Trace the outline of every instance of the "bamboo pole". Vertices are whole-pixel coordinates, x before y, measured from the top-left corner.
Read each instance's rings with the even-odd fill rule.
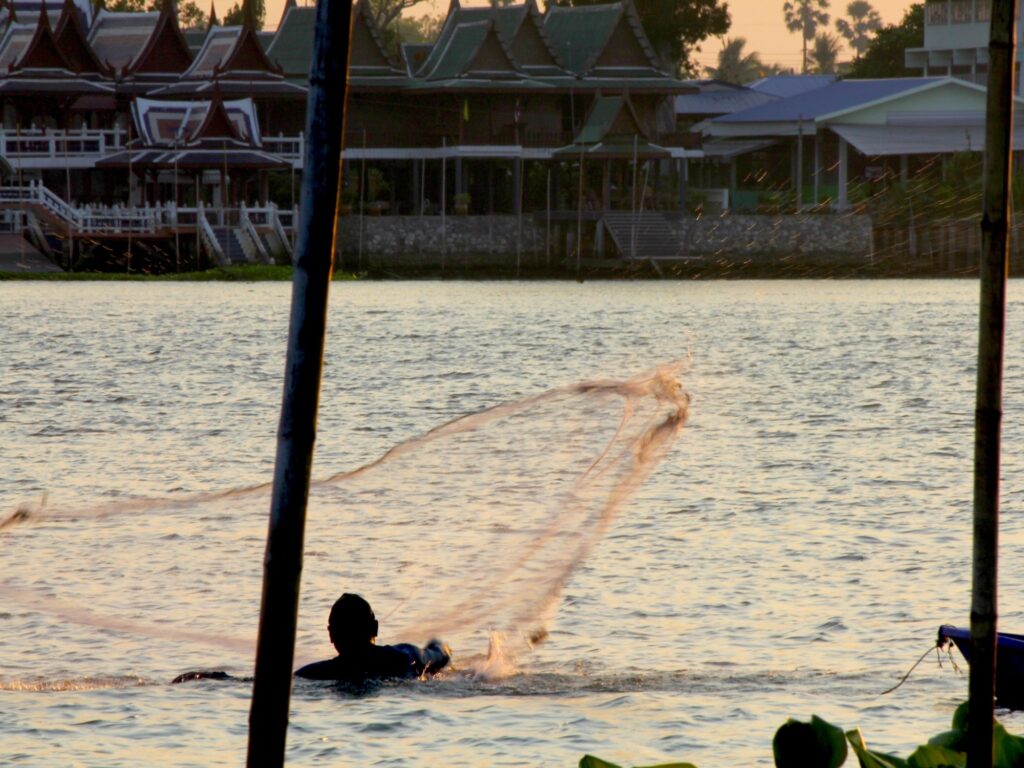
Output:
[[[299,236],[295,257],[288,347],[268,532],[252,701],[249,720],[248,766],[281,766],[284,761],[302,562],[306,508],[313,455],[327,319],[328,292],[334,261],[340,185],[340,166],[345,114],[337,99],[346,94],[351,3],[319,0],[316,9],[316,28],[310,74]]]
[[[576,253],[576,278],[577,282],[582,282],[581,271],[582,231],[582,215],[583,201],[584,179],[584,155],[583,146],[581,143],[580,147],[579,170],[578,193],[577,230]]]
[[[973,529],[973,565],[971,619],[972,654],[969,679],[968,768],[990,768],[993,763],[993,703],[995,687],[1000,448],[1007,275],[1008,271],[1008,206],[1011,156],[1016,0],[993,1],[990,33],[984,166],[984,210],[981,223],[982,241],[978,362],[975,425]]]

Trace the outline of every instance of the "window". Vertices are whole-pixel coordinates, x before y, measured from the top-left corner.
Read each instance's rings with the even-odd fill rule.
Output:
[[[926,4],[926,24],[930,26],[945,25],[949,23],[948,4],[945,0],[936,0]]]
[[[951,23],[958,24],[971,23],[973,20],[972,5],[973,7],[973,0],[953,0],[951,3]]]

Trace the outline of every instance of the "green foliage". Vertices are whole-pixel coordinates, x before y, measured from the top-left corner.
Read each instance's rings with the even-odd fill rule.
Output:
[[[844,731],[814,715],[809,723],[790,719],[777,730],[773,742],[775,768],[838,768],[846,763],[849,744],[861,768],[965,768],[967,741],[967,702],[958,707],[953,716],[951,730],[938,735],[919,747],[906,759],[868,749],[860,729]],[[1019,768],[1024,765],[1024,737],[1009,734],[998,721],[994,721],[993,737],[994,757],[992,768]],[[579,768],[621,768],[616,765],[586,754],[579,762]],[[672,763],[648,768],[696,768],[689,763]]]
[[[752,81],[764,76],[766,68],[757,52],[745,53],[743,50],[747,42],[745,38],[740,37],[732,39],[725,38],[723,47],[718,54],[718,67],[705,67],[708,77],[732,83],[743,84]]]
[[[829,14],[825,11],[829,6],[828,0],[787,0],[783,6],[784,17],[787,28],[792,32],[800,32],[802,40],[802,72],[806,73],[808,69],[808,43],[816,37],[818,25],[823,26],[829,23]]]
[[[579,768],[621,768],[621,766],[600,759],[590,755],[586,755],[579,761]],[[660,764],[656,766],[648,766],[645,768],[697,768],[689,763],[670,763],[668,764]]]
[[[849,74],[850,78],[889,78],[919,75],[919,71],[908,69],[905,65],[904,52],[906,48],[924,46],[924,3],[917,3],[910,6],[899,24],[885,26],[879,29],[869,47],[854,62]]]
[[[836,28],[840,35],[847,40],[848,44],[858,57],[863,55],[871,44],[872,36],[883,26],[880,15],[867,0],[854,0],[847,5],[847,14],[849,21],[845,19],[837,19]]]
[[[773,751],[776,768],[838,768],[845,760],[847,756],[846,742],[843,730],[813,715],[809,723],[790,719],[778,729],[773,740]]]
[[[245,18],[245,0],[241,0],[225,12],[222,22],[224,26],[241,26],[244,22]],[[265,0],[249,0],[255,26],[257,30],[262,29],[264,24],[266,12]]]
[[[821,74],[834,74],[836,70],[840,44],[837,36],[827,32],[821,32],[815,37],[813,47],[810,54],[810,60],[813,64],[813,72]]]

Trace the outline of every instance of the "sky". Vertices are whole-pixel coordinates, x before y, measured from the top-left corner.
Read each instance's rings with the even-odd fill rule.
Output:
[[[759,52],[762,61],[799,69],[801,58],[801,40],[799,35],[786,30],[782,9],[784,0],[727,0],[733,22],[727,37],[744,37],[747,41],[746,52]],[[912,0],[870,0],[886,24],[899,23]],[[723,45],[720,39],[712,38],[705,42],[696,58],[702,66],[714,66],[717,62],[717,54]],[[443,14],[448,6],[448,0],[425,0],[408,13],[414,16]],[[266,0],[268,26],[277,26],[285,0]],[[830,31],[835,32],[834,24],[837,12],[844,15],[848,0],[830,0]],[[482,4],[475,0],[462,0],[465,5]],[[227,0],[219,0],[218,7],[223,3],[225,8],[230,4]]]

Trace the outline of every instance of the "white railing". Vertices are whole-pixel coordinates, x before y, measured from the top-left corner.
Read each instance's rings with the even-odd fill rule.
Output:
[[[304,155],[304,135],[300,132],[298,136],[285,136],[281,134],[277,136],[262,136],[262,145],[264,150],[278,155],[284,159],[292,162],[294,167],[301,168]]]
[[[274,233],[289,257],[293,256],[293,251],[290,238],[283,225],[278,207],[273,203],[269,204],[271,212],[270,221]]]
[[[228,265],[227,259],[212,227],[208,219],[202,203],[198,205],[197,220],[199,227],[200,238],[204,247],[218,265],[224,266]]]
[[[127,130],[121,129],[81,129],[77,130],[47,129],[16,130],[0,127],[0,153],[14,168],[45,167],[91,167],[97,160],[124,149],[128,138]]]
[[[247,238],[251,243],[261,263],[268,264],[272,261],[267,251],[264,241],[258,232],[249,216],[247,208],[243,204],[240,209],[240,214],[239,218],[242,230]],[[259,211],[265,215],[266,209]]]
[[[282,240],[288,240],[287,232],[296,218],[292,210],[281,211],[272,203],[250,207],[244,205],[240,208],[180,207],[171,202],[140,206],[87,204],[70,204],[40,182],[34,180],[23,186],[13,185],[0,186],[0,206],[8,213],[18,214],[22,206],[38,206],[63,223],[71,225],[77,232],[101,235],[105,233],[116,234],[132,233],[147,234],[170,233],[179,228],[190,229],[204,224],[208,227],[251,227],[253,232],[258,228],[269,228]],[[20,219],[9,219],[15,227]]]

